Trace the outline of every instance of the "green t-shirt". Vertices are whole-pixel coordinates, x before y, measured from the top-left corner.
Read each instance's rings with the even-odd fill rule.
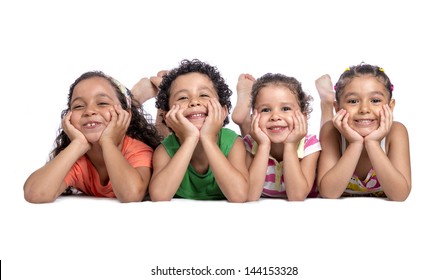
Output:
[[[226,199],[219,187],[209,166],[206,174],[200,174],[189,164],[180,186],[176,193],[175,197],[202,200],[213,200]],[[235,141],[239,135],[231,129],[221,128],[218,134],[217,144],[224,155],[227,157],[233,146]],[[180,147],[180,144],[176,136],[172,133],[163,140],[162,143],[171,159]]]

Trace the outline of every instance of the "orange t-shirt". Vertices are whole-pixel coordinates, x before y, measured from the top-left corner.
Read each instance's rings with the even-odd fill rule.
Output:
[[[78,159],[75,163],[65,178],[64,182],[65,182],[67,186],[72,186],[78,189],[87,195],[98,197],[109,197],[114,198],[116,197],[114,193],[110,182],[110,180],[106,186],[101,186],[99,175],[96,169],[88,158],[85,155]],[[126,136],[124,139],[122,149],[121,151],[124,157],[132,167],[152,167],[152,161],[153,149],[141,141]]]

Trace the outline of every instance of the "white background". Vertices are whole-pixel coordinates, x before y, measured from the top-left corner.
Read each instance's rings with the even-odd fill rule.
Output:
[[[293,277],[243,276],[245,266],[298,266],[300,279],[445,279],[446,232],[445,228],[446,198],[444,133],[446,96],[445,81],[446,54],[445,29],[447,22],[441,1],[341,1],[72,1],[26,0],[0,2],[0,89],[3,108],[0,112],[1,127],[0,252],[2,279],[60,279],[189,279],[181,276],[151,277],[150,272],[155,266],[185,268],[195,267],[230,268],[242,271],[237,276],[209,277],[205,279],[288,279]],[[313,82],[317,77],[328,72],[335,81],[346,67],[363,61],[383,67],[395,85],[395,119],[404,123],[409,129],[414,189],[406,202],[398,203],[374,199],[311,200],[299,203],[271,200],[243,204],[175,200],[171,202],[120,204],[116,200],[87,198],[62,198],[51,204],[33,205],[24,201],[22,186],[28,175],[46,162],[56,135],[61,110],[65,108],[69,85],[84,71],[101,70],[130,87],[142,77],[155,74],[158,70],[176,67],[183,58],[197,58],[217,66],[234,92],[239,73],[250,73],[257,77],[268,72],[277,72],[297,77],[314,99],[310,131],[318,134],[319,118],[319,99]],[[145,106],[154,115],[153,102]]]

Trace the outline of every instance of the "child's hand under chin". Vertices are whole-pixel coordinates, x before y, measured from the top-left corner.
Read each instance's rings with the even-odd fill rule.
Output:
[[[385,104],[384,106],[383,104],[383,110],[380,111],[380,123],[378,129],[373,131],[368,135],[365,137],[365,141],[376,141],[380,142],[389,132],[393,123],[393,116],[392,111],[389,105]]]
[[[270,139],[265,132],[261,129],[259,125],[260,115],[257,110],[254,110],[254,115],[253,113],[251,124],[251,128],[249,133],[258,145],[265,144],[266,144],[270,145]]]
[[[216,98],[211,98],[208,103],[208,114],[206,118],[200,131],[200,139],[214,139],[215,141],[217,135],[219,131],[223,126],[224,121],[228,114],[227,108],[222,106]]]
[[[64,132],[65,132],[72,143],[76,142],[81,144],[84,148],[85,152],[87,152],[91,147],[91,145],[87,140],[83,133],[74,127],[71,123],[71,121],[72,111],[70,110],[64,117],[62,121],[62,128]]]
[[[359,142],[363,143],[364,139],[358,132],[351,128],[348,122],[349,120],[350,115],[346,110],[342,109],[340,109],[335,115],[333,118],[333,123],[334,125],[343,137],[350,143]]]
[[[164,118],[167,125],[175,134],[182,142],[189,137],[199,138],[199,131],[184,115],[185,108],[184,110],[178,105],[173,105],[169,111],[166,114]]]
[[[114,105],[110,110],[110,119],[106,127],[103,131],[99,140],[100,146],[107,141],[110,141],[116,146],[120,145],[125,136],[131,120],[131,113],[123,109],[122,109],[121,105]]]
[[[307,118],[298,110],[296,110],[293,115],[291,120],[290,121],[289,126],[290,132],[284,143],[292,143],[296,144],[300,142],[302,138],[306,136],[308,127],[307,122]]]

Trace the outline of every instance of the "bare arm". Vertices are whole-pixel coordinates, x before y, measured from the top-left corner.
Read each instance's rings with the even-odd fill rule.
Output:
[[[270,145],[259,145],[255,155],[247,154],[247,158],[248,157],[246,161],[249,168],[249,184],[248,201],[256,201],[261,197],[265,181],[268,164],[270,149]]]
[[[262,130],[259,126],[260,115],[255,109],[251,122],[250,135],[258,145],[258,148],[255,155],[247,154],[247,158],[246,162],[249,169],[249,184],[248,201],[253,201],[257,200],[261,197],[265,180],[267,170],[271,147],[271,143],[269,138]]]
[[[329,198],[337,198],[341,196],[346,188],[354,172],[361,154],[363,147],[363,143],[354,143],[349,145],[342,156],[340,152],[339,134],[337,130],[331,122],[327,122],[322,128],[320,134],[320,141],[322,149],[318,163],[318,186],[320,194],[324,197]]]
[[[172,199],[180,186],[189,164],[193,153],[198,141],[198,138],[187,138],[182,144],[179,149],[172,158],[168,154],[164,146],[160,145],[155,151],[153,159],[153,167],[154,171],[149,187],[149,193],[152,201],[168,201]]]
[[[55,201],[63,192],[67,187],[64,181],[66,176],[74,164],[85,152],[88,146],[77,141],[72,141],[69,146],[62,151],[52,160],[42,167],[31,174],[24,184],[24,196],[27,201],[33,203],[46,203]]]
[[[284,175],[284,181],[288,200],[294,200],[303,201],[311,191],[315,179],[316,165],[318,159],[319,153],[315,153],[306,157],[300,161],[297,154],[297,148],[299,143],[307,134],[307,117],[302,114],[300,110],[296,110],[292,117],[292,121],[289,125],[291,131],[284,143],[283,159]]]
[[[245,162],[245,147],[242,138],[237,138],[227,158],[225,156],[214,141],[201,141],[209,161],[210,167],[218,185],[229,202],[247,202],[248,184],[248,171]]]
[[[312,189],[315,179],[317,162],[320,153],[317,152],[307,156],[300,161],[297,155],[296,146],[286,145],[284,151],[283,167],[284,171],[284,179],[288,200],[293,201],[303,201],[308,195]]]
[[[394,122],[390,132],[387,136],[389,140],[389,148],[388,155],[385,154],[378,141],[365,141],[365,147],[368,153],[372,165],[384,192],[390,200],[399,201],[404,201],[408,196],[411,190],[411,170],[409,144],[409,139],[407,129],[400,123]]]
[[[208,114],[200,131],[200,140],[206,155],[209,161],[209,164],[218,185],[229,202],[244,202],[247,200],[248,186],[248,172],[245,161],[245,156],[246,152],[242,138],[237,138],[227,158],[220,149],[217,144],[216,138],[219,130],[222,126],[223,121],[226,117],[228,113],[227,109],[222,107],[217,99],[214,98],[209,100],[208,109]]]
[[[174,105],[166,115],[166,120],[168,124],[175,132],[176,135],[180,140],[181,145],[175,154],[171,159],[164,147],[161,145],[157,148],[154,154],[153,161],[154,173],[149,188],[150,197],[152,201],[167,201],[172,199],[177,191],[185,174],[199,140],[199,130],[183,116],[184,109],[180,109],[179,105]]]
[[[64,181],[65,178],[68,173],[77,160],[87,152],[91,147],[84,135],[72,125],[70,119],[73,112],[69,111],[62,121],[62,127],[64,131],[68,136],[72,140],[70,144],[53,159],[44,166],[32,173],[25,183],[24,188],[24,195],[26,200],[33,203],[38,203],[53,202],[67,187]]]

